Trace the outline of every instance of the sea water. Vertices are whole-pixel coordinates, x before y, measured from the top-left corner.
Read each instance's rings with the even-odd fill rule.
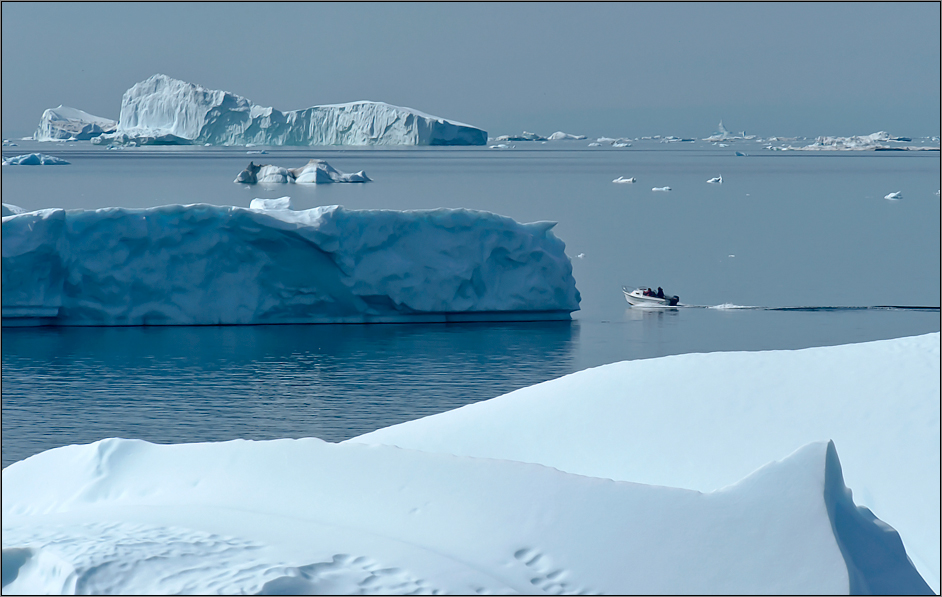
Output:
[[[513,148],[265,148],[266,154],[248,154],[246,148],[136,148],[113,151],[87,144],[23,143],[3,151],[4,156],[37,151],[68,159],[70,166],[3,167],[3,201],[27,208],[150,207],[174,202],[248,206],[252,199],[291,196],[295,209],[337,204],[353,209],[416,209],[462,207],[492,211],[521,221],[556,220],[555,233],[566,243],[583,303],[571,322],[489,324],[2,329],[2,466],[52,447],[118,436],[166,443],[315,436],[334,442],[385,426],[448,410],[580,370],[616,361],[695,352],[808,348],[920,334],[940,330],[939,152],[774,152],[740,144],[721,149],[706,143],[635,142],[630,148],[593,148],[575,142],[515,143]],[[320,157],[342,172],[366,171],[373,183],[320,185],[237,185],[231,181],[251,161],[294,167]],[[640,310],[627,305],[621,286],[661,286],[686,306],[670,310]],[[637,178],[635,184],[612,184],[618,176]],[[887,201],[884,195],[902,190],[903,200]],[[705,181],[722,174],[722,185]]]

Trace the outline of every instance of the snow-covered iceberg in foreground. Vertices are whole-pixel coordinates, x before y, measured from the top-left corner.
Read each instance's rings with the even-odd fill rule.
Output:
[[[311,159],[308,163],[301,167],[290,169],[272,165],[257,165],[252,162],[235,178],[234,182],[242,184],[271,183],[296,183],[319,184],[339,182],[355,183],[360,182],[371,182],[370,178],[362,171],[354,173],[343,173],[330,166],[325,160]]]
[[[622,375],[616,385],[637,394],[612,396],[610,380],[595,379],[596,369],[527,389],[547,400],[520,400],[519,391],[478,405],[493,416],[478,430],[470,417],[452,447],[474,436],[503,450],[513,443],[529,453],[526,463],[511,457],[482,457],[351,441],[333,444],[314,439],[157,445],[135,440],[112,439],[49,450],[7,467],[2,473],[3,579],[5,593],[509,594],[734,594],[931,593],[911,563],[898,533],[867,509],[856,505],[844,479],[854,459],[836,443],[817,440],[760,465],[736,482],[708,492],[580,474],[539,463],[565,451],[588,466],[615,467],[628,456],[644,463],[632,433],[610,434],[614,427],[645,429],[668,436],[650,444],[648,453],[674,453],[666,469],[705,464],[699,453],[672,449],[678,413],[652,418],[665,394],[651,391],[650,375],[667,384],[680,375],[686,395],[699,396],[705,411],[717,395],[702,391],[684,371],[709,373],[713,355],[687,355],[687,361],[667,358],[638,361],[633,375]],[[934,356],[938,373],[938,333],[930,337],[814,350],[814,360],[873,377],[866,366],[851,362],[862,350],[895,362],[899,350],[925,364]],[[749,413],[740,412],[726,424],[696,437],[709,456],[722,444],[762,445],[766,428],[752,428]],[[749,448],[704,462],[709,470],[749,467],[756,457]],[[740,368],[711,375],[736,393],[750,386],[753,372]],[[428,441],[436,423],[462,417],[467,407],[415,422],[420,441]],[[805,351],[748,353],[771,367]],[[600,403],[626,402],[627,418],[606,417]],[[881,419],[914,416],[895,402]],[[783,376],[791,390],[808,390],[801,377]],[[935,354],[913,355],[913,349],[934,340]],[[764,411],[766,394],[751,395],[752,410]],[[912,367],[899,375],[888,369],[880,374],[904,384]],[[898,494],[916,504],[925,497],[901,487]],[[904,474],[935,475],[903,461]],[[665,459],[653,458],[648,470],[665,467]],[[443,426],[438,440],[447,444],[448,425]],[[560,381],[579,380],[562,393]],[[939,418],[919,421],[930,430]],[[930,517],[923,525],[939,532]],[[725,353],[731,360],[748,355]]]
[[[38,127],[34,135],[34,139],[40,141],[81,140],[89,140],[102,134],[114,132],[117,126],[117,122],[103,117],[95,116],[81,110],[60,105],[56,108],[45,110],[42,116]]]
[[[574,474],[710,492],[723,488],[797,446],[824,438],[834,439],[842,456],[845,478],[861,502],[900,532],[910,558],[934,591],[939,592],[940,527],[940,333],[844,346],[785,351],[691,354],[617,363],[583,371],[455,410],[369,433],[349,441],[393,445],[408,449],[536,463]]]
[[[253,209],[197,204],[138,209],[112,208],[85,211],[54,209],[5,216],[2,225],[2,304],[4,325],[139,325],[439,321],[568,320],[580,301],[564,243],[552,233],[553,222],[522,223],[487,212],[459,209],[405,211],[345,209],[334,205],[304,211]]]
[[[311,107],[306,109],[283,112],[273,108],[257,106],[246,98],[222,90],[213,90],[158,74],[131,87],[124,94],[117,128],[114,133],[102,135],[93,139],[93,143],[246,145],[250,143],[260,145],[485,145],[487,132],[472,126],[430,115],[408,108],[393,106],[382,102],[364,101]]]

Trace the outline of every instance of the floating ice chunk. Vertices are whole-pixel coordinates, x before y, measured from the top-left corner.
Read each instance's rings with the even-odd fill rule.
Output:
[[[67,165],[71,163],[63,159],[48,155],[39,153],[30,153],[3,159],[2,165]]]
[[[574,135],[566,133],[561,131],[557,131],[550,135],[547,139],[550,140],[583,140],[587,138],[586,136],[582,135]]]
[[[740,157],[744,157],[747,155],[744,153],[736,150],[735,155]]]
[[[264,150],[251,150],[246,152],[247,155],[258,155],[267,154],[268,152]]]
[[[60,105],[56,108],[45,110],[38,127],[34,135],[34,139],[40,141],[69,140],[88,140],[106,133],[114,132],[117,126],[117,122],[106,118],[95,116],[81,110]]]
[[[531,132],[523,131],[522,135],[503,135],[499,136],[494,140],[499,142],[510,141],[546,141],[547,138]]]
[[[893,201],[902,199],[902,195],[901,191],[895,191],[897,192],[892,192],[886,195],[885,195],[884,199],[889,200],[893,200]]]
[[[656,187],[652,188],[652,191],[658,192],[662,192],[671,191],[671,187],[667,186],[663,186],[665,187]]]
[[[234,182],[244,184],[267,183],[289,183],[293,182],[315,184],[339,182],[355,183],[360,182],[371,182],[370,178],[362,171],[354,173],[343,173],[335,169],[324,160],[312,159],[302,167],[290,169],[272,165],[255,165],[253,161],[237,176]]]
[[[588,147],[597,147],[601,146],[601,143],[597,142],[592,142],[588,144]]]
[[[723,181],[722,176],[717,176],[707,180],[707,183],[716,184],[721,184]]]
[[[2,146],[5,147],[14,147],[18,146],[17,144],[8,139],[4,139],[2,142]]]
[[[17,214],[26,213],[26,210],[18,206],[11,204],[6,203],[2,203],[2,216],[4,217]]]
[[[490,149],[508,149],[512,147],[514,147],[513,146],[502,143],[498,144],[497,144],[489,146]]]
[[[552,233],[553,222],[520,223],[492,213],[460,209],[404,211],[380,210],[348,210],[335,205],[294,212],[277,206],[254,209],[199,204],[166,206],[147,209],[44,210],[2,218],[2,292],[3,325],[32,324],[40,312],[50,325],[210,325],[280,323],[333,323],[542,320],[568,319],[581,302],[563,242]]]
[[[410,108],[393,106],[382,102],[364,101],[319,106],[286,112],[255,105],[248,99],[225,91],[211,90],[162,75],[155,75],[129,88],[123,96],[120,116],[116,131],[93,139],[93,143],[150,144],[279,145],[485,145],[487,137],[486,131],[465,124],[426,114]]]
[[[631,143],[622,141],[617,141],[612,143],[612,147],[619,148],[631,147]]]
[[[618,177],[611,182],[620,184],[629,183],[633,183],[637,181],[636,177],[625,178],[621,176]]]
[[[290,196],[286,196],[280,198],[272,199],[256,198],[251,201],[250,209],[265,210],[288,209],[292,209],[292,205]]]

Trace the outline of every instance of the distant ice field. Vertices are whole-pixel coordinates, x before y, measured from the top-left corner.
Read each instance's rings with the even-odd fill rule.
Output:
[[[858,309],[883,305],[940,306],[939,156],[937,152],[770,152],[741,142],[722,149],[702,142],[662,144],[635,140],[629,148],[587,147],[590,140],[516,144],[512,149],[464,148],[263,148],[267,155],[248,155],[245,149],[188,147],[109,150],[88,144],[19,142],[2,155],[43,152],[71,162],[64,167],[3,167],[2,201],[30,210],[44,208],[146,207],[193,203],[248,206],[254,198],[273,199],[289,194],[295,210],[337,204],[352,209],[419,209],[457,207],[486,210],[524,222],[557,220],[554,232],[565,244],[582,301],[572,323],[484,325],[276,326],[221,328],[10,330],[2,331],[3,466],[50,447],[117,436],[169,442],[316,436],[332,442],[488,398],[592,366],[624,360],[694,352],[804,348],[900,337],[940,331],[939,310]],[[298,165],[319,157],[342,172],[367,171],[374,182],[364,185],[237,185],[231,181],[249,162]],[[688,305],[724,308],[644,311],[628,307],[621,286],[660,286]],[[636,184],[611,184],[617,177],[636,178]],[[883,196],[900,190],[904,199],[890,202]],[[671,186],[670,193],[653,193],[650,188]],[[721,175],[723,184],[705,182]]]

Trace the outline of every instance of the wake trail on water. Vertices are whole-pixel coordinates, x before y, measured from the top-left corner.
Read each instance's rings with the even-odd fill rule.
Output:
[[[694,308],[720,310],[747,310],[780,311],[823,312],[882,310],[889,311],[940,311],[940,306],[918,306],[896,305],[856,306],[789,306],[779,307],[738,305],[729,303],[715,305],[696,305],[678,304],[677,308]]]

